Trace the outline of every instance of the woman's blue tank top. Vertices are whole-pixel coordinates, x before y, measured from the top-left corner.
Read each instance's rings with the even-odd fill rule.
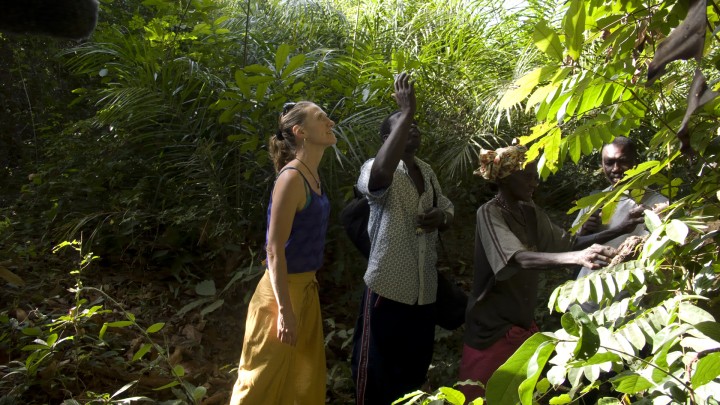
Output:
[[[295,168],[288,168],[299,172],[303,178],[310,196],[310,201],[305,208],[295,213],[293,222],[288,240],[285,245],[285,252],[288,273],[300,273],[319,269],[323,263],[325,238],[329,220],[330,204],[326,194],[318,194],[314,192],[301,172]],[[269,227],[272,204],[271,196],[267,212],[266,245],[268,236],[267,231]]]

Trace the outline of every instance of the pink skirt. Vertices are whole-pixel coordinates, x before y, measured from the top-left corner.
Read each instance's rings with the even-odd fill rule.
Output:
[[[518,326],[514,326],[507,332],[505,336],[494,343],[491,346],[481,350],[475,349],[467,345],[464,345],[459,371],[459,381],[471,380],[481,382],[484,386],[472,385],[459,385],[458,389],[465,395],[466,403],[485,395],[485,386],[494,372],[511,357],[514,352],[530,337],[535,333],[539,331],[538,327],[533,323],[529,331]]]

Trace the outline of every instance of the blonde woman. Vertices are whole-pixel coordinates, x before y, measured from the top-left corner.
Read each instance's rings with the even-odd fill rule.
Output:
[[[326,366],[316,272],[323,264],[324,245],[330,207],[327,196],[322,189],[318,168],[325,149],[337,142],[332,130],[334,123],[321,108],[309,101],[285,104],[279,120],[279,130],[270,138],[269,147],[277,175],[268,209],[266,243],[268,268],[259,283],[249,304],[243,347],[236,380],[230,404],[325,404]]]

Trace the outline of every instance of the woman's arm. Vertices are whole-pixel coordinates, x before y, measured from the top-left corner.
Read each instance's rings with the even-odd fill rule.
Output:
[[[303,181],[299,174],[294,170],[288,170],[279,176],[274,186],[267,245],[267,254],[270,279],[278,307],[277,336],[282,342],[294,346],[297,340],[296,331],[297,327],[289,292],[287,265],[285,253],[285,244],[288,240],[296,212],[304,206],[306,197]]]

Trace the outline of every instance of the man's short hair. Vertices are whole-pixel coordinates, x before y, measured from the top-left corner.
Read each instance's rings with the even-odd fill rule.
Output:
[[[603,150],[604,152],[605,147],[609,145],[613,145],[617,147],[627,151],[631,156],[633,160],[637,159],[637,148],[635,142],[631,139],[627,137],[623,136],[616,136],[611,143],[604,145],[601,151],[601,154]]]
[[[385,137],[390,135],[388,134],[390,134],[392,130],[391,125],[391,118],[396,115],[401,113],[401,111],[400,110],[396,110],[389,114],[382,122],[380,128],[380,137],[384,142]]]

